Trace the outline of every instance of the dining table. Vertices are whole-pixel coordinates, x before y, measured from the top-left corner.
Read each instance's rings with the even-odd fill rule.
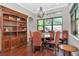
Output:
[[[42,37],[42,41],[45,49],[47,44],[48,45],[47,41],[48,42],[49,39],[50,41],[50,36],[49,32],[47,33],[48,32],[43,32]],[[61,42],[60,38],[61,40],[62,38],[62,33],[60,33],[60,37],[59,42]],[[55,34],[54,36],[54,41],[55,39]]]
[[[65,57],[66,53],[70,56],[72,55],[71,52],[75,52],[79,51],[79,49],[77,47],[67,44],[60,44],[59,46],[59,50],[60,49],[64,51],[64,55]]]

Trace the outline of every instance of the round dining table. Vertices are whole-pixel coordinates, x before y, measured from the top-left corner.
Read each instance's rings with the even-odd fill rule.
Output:
[[[71,45],[65,44],[61,44],[59,45],[59,49],[60,49],[64,51],[64,57],[67,52],[69,55],[69,56],[72,55],[71,52],[75,52],[79,51],[79,49],[78,48]]]

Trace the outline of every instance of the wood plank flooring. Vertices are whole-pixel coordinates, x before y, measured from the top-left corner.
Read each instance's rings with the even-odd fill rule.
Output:
[[[18,48],[14,49],[13,49],[9,51],[4,52],[0,52],[0,56],[53,56],[54,55],[52,50],[44,49],[41,53],[40,51],[32,52],[32,48],[29,46],[25,45]]]

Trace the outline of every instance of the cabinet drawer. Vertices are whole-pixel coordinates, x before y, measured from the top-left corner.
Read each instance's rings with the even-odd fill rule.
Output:
[[[3,43],[3,50],[9,50],[10,48],[10,44],[11,46],[10,41],[9,39],[4,39],[2,45]]]

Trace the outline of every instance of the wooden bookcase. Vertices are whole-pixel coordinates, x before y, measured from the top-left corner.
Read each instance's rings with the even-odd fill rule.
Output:
[[[0,43],[1,41],[0,46],[0,51],[5,51],[19,47],[27,43],[27,18],[28,16],[21,13],[8,8],[3,6],[0,6]]]

